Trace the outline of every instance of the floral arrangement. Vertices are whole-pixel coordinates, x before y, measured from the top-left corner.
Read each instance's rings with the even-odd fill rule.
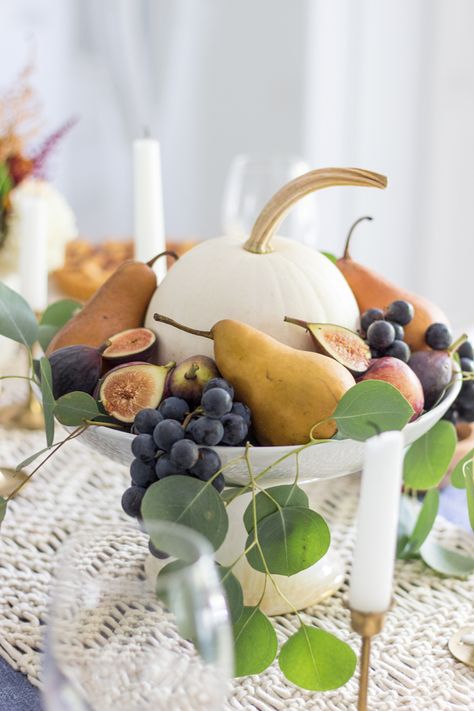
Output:
[[[40,195],[44,200],[47,207],[49,231],[48,238],[48,267],[49,271],[59,268],[63,263],[66,243],[77,235],[74,215],[71,209],[59,192],[46,179],[46,164],[54,149],[75,123],[75,119],[70,119],[40,142],[36,147],[32,147],[32,143],[39,130],[40,107],[31,84],[32,66],[28,66],[22,72],[13,86],[0,95],[0,274],[4,276],[16,270],[18,262],[18,216],[17,199],[21,193]]]

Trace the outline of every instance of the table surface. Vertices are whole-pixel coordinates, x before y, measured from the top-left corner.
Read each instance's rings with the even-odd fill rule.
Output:
[[[22,673],[13,670],[4,660],[0,657],[0,711],[42,711],[41,696],[39,690],[32,685]],[[465,492],[449,486],[441,493],[440,514],[450,521],[464,528],[470,530],[469,522],[467,516],[465,501]]]

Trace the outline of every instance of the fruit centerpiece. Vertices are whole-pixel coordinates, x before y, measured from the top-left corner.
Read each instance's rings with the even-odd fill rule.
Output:
[[[153,264],[125,261],[82,309],[71,310],[71,301],[49,307],[38,324],[28,305],[5,285],[0,285],[0,332],[30,348],[39,340],[46,354],[34,363],[32,379],[42,394],[48,448],[55,450],[74,436],[130,468],[131,483],[122,496],[122,508],[146,530],[157,520],[181,522],[205,535],[214,547],[234,626],[237,675],[257,673],[268,667],[277,654],[277,638],[267,615],[300,610],[338,587],[344,576],[330,547],[330,531],[323,517],[311,508],[303,483],[360,471],[365,441],[377,432],[402,429],[407,450],[404,475],[406,488],[436,490],[457,446],[453,418],[474,419],[472,348],[464,335],[454,342],[446,318],[435,306],[390,284],[349,258],[348,247],[340,261],[273,234],[289,208],[306,193],[335,184],[385,188],[385,177],[358,169],[315,170],[285,185],[263,209],[246,244],[226,236],[194,247],[172,267],[162,284],[157,285]],[[344,671],[335,680],[328,671],[314,677],[308,689],[329,689],[344,683],[354,671],[355,656],[343,642],[324,632],[316,652],[344,660]],[[165,567],[184,565],[164,534],[150,539],[150,577]],[[470,451],[456,467],[453,477],[474,501]],[[406,559],[420,554],[420,525],[406,532],[398,553]],[[297,671],[285,662],[284,645],[279,664],[289,679],[301,684]],[[54,445],[54,419],[70,429],[68,437]],[[434,463],[426,453],[427,437],[438,442]]]

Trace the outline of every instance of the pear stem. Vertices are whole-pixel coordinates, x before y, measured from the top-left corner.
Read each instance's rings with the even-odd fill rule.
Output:
[[[205,331],[191,328],[183,325],[166,316],[159,314],[155,313],[153,317],[156,321],[167,324],[185,332],[195,335],[207,338],[213,340],[213,335],[211,331]]]
[[[285,322],[293,324],[299,326],[303,328],[308,329],[308,323],[300,319],[297,319],[290,317],[285,316],[284,319]]]
[[[461,345],[468,340],[468,335],[466,334],[462,334],[457,340],[453,342],[447,350],[448,354],[452,355],[452,354],[456,352]]]
[[[371,221],[374,219],[370,216],[364,216],[357,219],[353,224],[350,229],[346,239],[345,247],[343,255],[343,259],[351,259],[349,251],[350,243],[352,235],[357,225],[366,220]]]
[[[146,262],[147,266],[152,267],[158,259],[164,256],[168,256],[172,257],[176,262],[179,258],[179,256],[174,251],[168,250],[166,250],[155,256],[150,260]]]

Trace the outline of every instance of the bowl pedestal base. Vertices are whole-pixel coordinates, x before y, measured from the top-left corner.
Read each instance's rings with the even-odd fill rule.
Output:
[[[342,585],[345,573],[343,562],[335,549],[331,546],[325,556],[312,566],[290,577],[279,575],[273,576],[284,597],[278,594],[270,580],[267,581],[265,593],[261,600],[265,579],[265,575],[253,569],[243,556],[232,569],[241,584],[244,596],[244,605],[255,606],[261,599],[260,609],[268,615],[280,615],[307,608],[336,592]],[[244,550],[248,535],[243,522],[243,514],[251,499],[251,494],[244,494],[232,502],[227,508],[229,519],[229,530],[224,542],[215,554],[216,559],[221,565],[229,566],[237,560]],[[158,572],[169,561],[156,559],[150,555],[146,564],[146,575],[154,580]],[[314,489],[324,488],[324,481],[310,486],[314,497]],[[306,489],[304,483],[301,488]]]

